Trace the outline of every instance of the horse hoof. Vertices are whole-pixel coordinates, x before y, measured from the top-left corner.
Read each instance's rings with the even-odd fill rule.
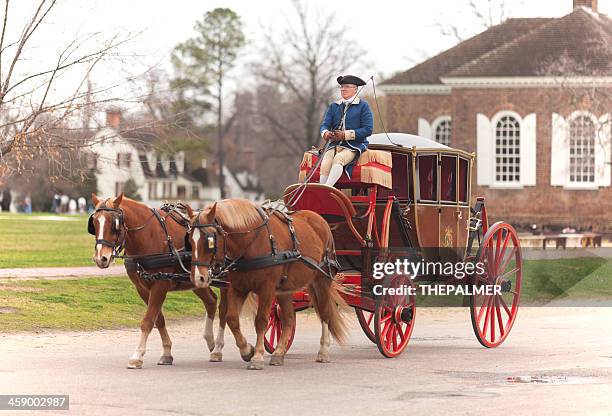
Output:
[[[173,357],[171,356],[161,356],[157,364],[160,365],[172,365],[173,363]]]
[[[143,364],[143,360],[141,359],[130,359],[127,367],[129,369],[142,369]]]
[[[264,368],[264,363],[261,361],[250,361],[247,367],[248,370],[263,370]]]
[[[328,355],[319,353],[315,361],[319,363],[327,363],[331,362]]]
[[[218,352],[214,352],[212,353],[211,353],[209,361],[212,362],[222,362],[222,353]]]
[[[280,366],[284,365],[284,356],[278,355],[272,355],[272,357],[270,359],[269,365],[272,366]]]
[[[249,348],[249,352],[245,355],[244,354],[243,356],[241,352],[241,357],[245,362],[250,362],[253,356],[254,356],[255,350],[253,346],[249,344],[248,343]]]

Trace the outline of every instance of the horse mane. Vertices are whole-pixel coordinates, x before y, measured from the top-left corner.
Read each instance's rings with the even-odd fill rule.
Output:
[[[216,217],[222,225],[233,231],[246,231],[262,224],[262,219],[258,211],[251,201],[235,198],[237,199],[229,199],[218,201],[216,209]]]

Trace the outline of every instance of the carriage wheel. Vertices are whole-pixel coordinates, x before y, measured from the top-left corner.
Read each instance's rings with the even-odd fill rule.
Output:
[[[414,327],[415,313],[415,297],[414,293],[410,294],[409,293],[389,295],[387,294],[377,296],[376,303],[376,308],[374,314],[374,323],[376,343],[380,352],[387,358],[392,358],[398,356],[406,348]],[[385,278],[383,282],[383,288],[399,288],[414,287],[414,283],[410,277],[405,275],[393,275]]]
[[[267,352],[273,354],[280,339],[282,332],[283,325],[280,317],[281,309],[279,304],[274,299],[270,312],[268,324],[264,337],[264,346]],[[293,326],[293,330],[291,333],[287,343],[286,351],[288,351],[292,344],[294,338],[296,326],[296,317],[294,313],[293,318],[294,322]]]
[[[485,235],[476,257],[476,261],[484,264],[484,274],[474,274],[473,281],[475,288],[485,285],[498,285],[500,293],[471,294],[470,299],[471,322],[477,339],[484,346],[490,348],[499,346],[507,337],[515,321],[519,305],[522,276],[522,260],[519,240],[515,230],[510,224],[498,222],[491,226]]]
[[[376,339],[374,323],[374,313],[369,311],[364,310],[355,308],[355,312],[359,323],[364,333],[368,339],[374,343],[376,343]]]

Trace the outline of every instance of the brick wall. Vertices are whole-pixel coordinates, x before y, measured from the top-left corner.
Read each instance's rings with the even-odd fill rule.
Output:
[[[476,113],[482,113],[490,118],[498,112],[504,110],[513,110],[523,117],[531,113],[537,113],[537,159],[536,186],[516,190],[498,189],[476,186],[476,170],[472,176],[473,196],[486,196],[488,213],[493,221],[502,220],[521,225],[529,224],[588,227],[602,231],[612,231],[612,187],[607,187],[596,190],[568,190],[550,185],[551,141],[552,113],[556,112],[567,118],[574,110],[589,110],[598,117],[607,112],[612,113],[612,91],[604,91],[599,97],[593,97],[583,91],[558,88],[454,89],[450,96],[420,95],[396,95],[386,96],[388,130],[409,133],[417,133],[418,117],[426,118],[430,122],[441,114],[452,114],[452,146],[471,152],[476,152]]]

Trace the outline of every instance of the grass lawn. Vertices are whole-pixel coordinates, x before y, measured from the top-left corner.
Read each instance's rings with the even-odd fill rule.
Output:
[[[106,278],[92,278],[75,280],[27,281],[4,284],[0,284],[0,332],[33,331],[44,329],[85,330],[138,326],[146,308],[127,276]],[[190,291],[169,293],[164,303],[164,313],[167,318],[174,318],[188,316],[204,316],[204,308],[202,302]]]
[[[94,239],[86,231],[87,215],[72,216],[68,215],[58,216],[46,213],[35,213],[30,215],[20,214],[0,213],[0,268],[39,267],[61,267],[94,265],[91,259],[93,252]],[[58,217],[65,220],[51,220]]]

